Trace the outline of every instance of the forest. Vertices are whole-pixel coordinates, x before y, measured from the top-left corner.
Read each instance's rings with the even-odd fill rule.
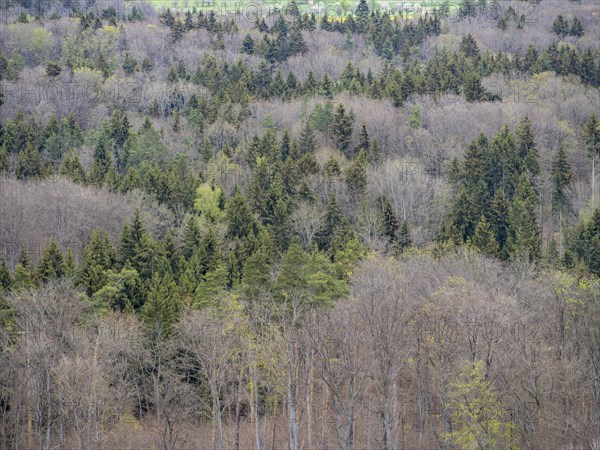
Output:
[[[600,449],[600,3],[596,0],[437,0],[412,2],[370,0],[255,2],[201,2],[197,0],[3,0],[0,5],[0,449],[370,449]]]

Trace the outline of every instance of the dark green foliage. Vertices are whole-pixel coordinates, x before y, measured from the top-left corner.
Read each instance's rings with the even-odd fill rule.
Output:
[[[344,105],[340,103],[336,109],[332,124],[331,125],[331,132],[335,139],[337,149],[350,156],[350,148],[352,137],[353,127],[351,118],[346,112]]]
[[[590,218],[582,220],[575,228],[570,246],[570,249],[577,259],[583,263],[591,273],[600,276],[600,208],[596,208]]]
[[[569,189],[574,177],[574,176],[571,166],[567,160],[566,152],[561,144],[552,162],[551,172],[552,190],[552,208],[554,213],[561,214],[566,213],[569,209]]]
[[[507,241],[506,243],[508,254],[512,259],[533,261],[540,257],[540,232],[538,222],[538,213],[537,196],[530,182],[525,176],[521,176],[515,197],[512,202],[509,217],[509,227]]]
[[[59,278],[64,275],[65,270],[62,252],[55,238],[52,237],[48,246],[44,251],[42,256],[38,264],[37,275],[41,281],[45,282],[54,279]]]

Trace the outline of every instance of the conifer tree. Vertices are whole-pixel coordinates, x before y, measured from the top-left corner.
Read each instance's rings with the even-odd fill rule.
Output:
[[[107,235],[96,229],[92,233],[88,242],[83,251],[83,256],[77,277],[77,283],[85,288],[87,295],[91,296],[107,283],[106,272],[115,265],[116,259],[115,250]]]
[[[399,230],[397,234],[397,246],[400,252],[402,252],[408,248],[412,245],[412,240],[410,236],[410,232],[408,222],[407,220],[403,220]]]
[[[86,174],[77,154],[78,153],[72,152],[63,157],[59,172],[61,175],[65,176],[73,182],[82,184],[86,182]]]
[[[509,215],[509,227],[507,241],[508,254],[513,259],[523,259],[531,262],[537,259],[540,255],[540,234],[537,213],[537,198],[534,190],[529,180],[524,175],[520,177],[515,198],[513,199]]]
[[[567,160],[566,152],[561,144],[553,160],[551,169],[552,189],[552,208],[554,213],[561,215],[568,211],[569,205],[568,191],[570,185],[574,178],[574,175],[571,166]]]
[[[4,256],[3,256],[0,262],[0,293],[3,291],[8,291],[12,287],[13,281],[8,265]]]
[[[155,274],[150,283],[146,300],[141,309],[141,316],[149,331],[153,339],[164,339],[169,337],[172,331],[173,325],[177,319],[180,309],[178,288],[171,276],[167,275],[163,278]]]
[[[352,122],[350,117],[346,112],[344,105],[340,103],[337,108],[334,116],[331,131],[336,140],[336,147],[349,157],[350,146],[352,138]]]
[[[55,238],[52,237],[49,244],[44,251],[42,256],[38,264],[37,275],[41,281],[45,282],[54,279],[62,277],[65,271],[62,252]]]
[[[194,295],[194,308],[200,308],[218,306],[220,299],[226,291],[228,277],[226,264],[220,263],[214,270],[207,272],[204,278],[204,281],[197,285]]]
[[[383,233],[387,238],[391,245],[396,243],[398,238],[399,222],[394,211],[390,201],[386,196],[382,200],[382,215]]]
[[[526,115],[517,127],[515,133],[516,143],[519,155],[519,159],[522,165],[521,171],[526,170],[533,176],[539,175],[540,169],[538,159],[538,154],[535,141],[535,136],[533,131],[531,122]]]
[[[365,164],[366,156],[364,156],[364,151],[361,150],[360,156],[364,157],[357,157],[347,169],[345,175],[345,180],[349,193],[352,198],[360,198],[365,194],[367,185],[367,176]]]
[[[146,233],[144,224],[139,210],[136,210],[130,224],[125,224],[122,229],[119,250],[119,257],[121,264],[125,264],[128,260],[132,262],[135,260],[143,237]]]
[[[592,113],[585,122],[583,129],[583,136],[587,149],[588,153],[592,160],[592,204],[595,204],[595,199],[596,179],[595,172],[596,161],[600,154],[600,122],[595,113]]]
[[[244,238],[251,232],[255,231],[256,223],[254,218],[243,195],[238,191],[236,191],[227,203],[226,214],[228,225],[228,234],[232,237]]]
[[[299,145],[301,153],[304,154],[310,153],[311,154],[315,152],[317,147],[316,142],[314,135],[313,129],[309,121],[306,121],[301,131],[300,136]]]
[[[577,16],[575,16],[571,27],[568,33],[572,36],[580,37],[584,35],[584,30],[583,26],[581,22]]]
[[[41,177],[43,173],[43,164],[41,156],[37,147],[30,143],[26,145],[25,149],[18,154],[16,167],[15,168],[15,173],[18,179],[24,179]]]
[[[495,237],[493,228],[483,215],[482,215],[480,220],[470,241],[471,245],[483,253],[493,256],[497,256],[499,253],[499,246]]]

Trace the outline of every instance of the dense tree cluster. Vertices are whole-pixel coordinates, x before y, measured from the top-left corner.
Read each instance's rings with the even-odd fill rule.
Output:
[[[600,82],[600,51],[590,43],[597,35],[585,14],[590,0],[571,5],[577,14],[567,21],[550,2],[521,5],[540,7],[541,24],[531,23],[521,7],[483,0],[462,0],[456,9],[448,2],[426,6],[341,1],[334,12],[295,2],[245,21],[199,4],[176,4],[155,10],[145,4],[101,5],[15,0],[17,15],[0,33],[0,133],[0,442],[0,447],[177,448],[201,445],[222,448],[508,448],[592,447],[597,444],[600,405],[598,336],[600,309],[600,216],[596,170],[600,154],[600,122],[597,111]],[[518,84],[537,87],[522,99]],[[503,34],[507,45],[490,43]]]

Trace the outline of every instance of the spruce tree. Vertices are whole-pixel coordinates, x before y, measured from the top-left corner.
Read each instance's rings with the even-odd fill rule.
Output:
[[[554,213],[561,215],[568,211],[569,207],[569,202],[568,193],[570,185],[574,178],[574,175],[571,166],[567,160],[566,152],[561,144],[552,162],[551,170],[552,190],[552,209]]]
[[[194,294],[194,308],[214,307],[219,305],[219,301],[226,291],[228,278],[227,266],[221,262],[214,270],[207,272],[204,278],[204,281],[198,284]]]
[[[390,201],[386,196],[382,200],[382,214],[383,234],[388,240],[390,244],[396,244],[398,237],[399,223]]]
[[[317,147],[313,129],[309,121],[306,121],[301,131],[300,136],[299,145],[301,153],[304,154],[310,153],[311,154],[315,152]]]
[[[596,180],[595,171],[596,161],[600,154],[600,122],[595,113],[592,113],[585,122],[583,129],[583,137],[588,153],[592,160],[592,204],[595,204],[595,198]]]
[[[474,247],[483,253],[493,256],[497,256],[499,253],[499,246],[496,240],[493,229],[490,223],[486,220],[485,216],[482,215],[473,235],[470,242]]]
[[[178,288],[171,276],[167,275],[163,278],[155,274],[150,283],[146,300],[141,310],[141,316],[148,329],[153,339],[161,340],[167,338],[171,335],[172,329],[174,324],[177,319],[180,309]]]
[[[535,141],[535,136],[533,131],[531,122],[526,115],[517,127],[515,133],[516,143],[519,154],[519,159],[522,166],[521,171],[527,170],[533,177],[539,175],[540,169],[538,159],[539,158]]]
[[[533,187],[527,177],[523,175],[520,178],[515,198],[513,199],[509,216],[509,227],[507,241],[508,254],[513,259],[521,259],[531,261],[536,260],[540,255],[540,235],[537,212],[537,198]]]
[[[7,291],[12,287],[13,281],[8,265],[4,256],[3,256],[0,262],[0,294],[2,290]]]
[[[346,112],[344,105],[340,103],[337,108],[334,115],[331,132],[335,138],[337,149],[343,152],[347,156],[351,156],[349,153],[353,130],[351,118]]]
[[[65,270],[62,252],[55,238],[52,237],[49,244],[44,251],[42,257],[38,263],[37,274],[40,280],[45,282],[54,279],[62,277],[64,274]]]

